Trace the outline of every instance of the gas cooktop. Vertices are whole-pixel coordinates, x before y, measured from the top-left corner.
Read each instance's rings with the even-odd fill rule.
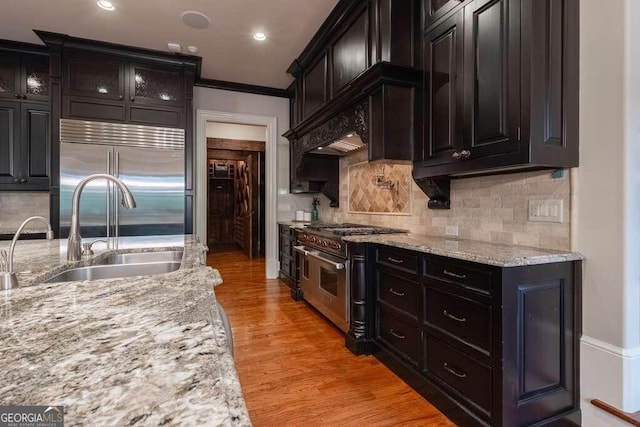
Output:
[[[311,224],[306,226],[306,229],[314,231],[320,231],[320,232],[333,234],[339,236],[361,235],[382,234],[408,233],[408,230],[390,228],[366,225],[347,223],[342,224],[328,223],[318,223],[316,224]]]

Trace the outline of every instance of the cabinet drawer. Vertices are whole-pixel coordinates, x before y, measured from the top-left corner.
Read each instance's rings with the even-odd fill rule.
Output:
[[[385,310],[378,307],[378,316],[376,336],[379,339],[392,349],[398,353],[412,364],[417,366],[421,363],[422,357],[422,332],[416,327]]]
[[[452,260],[441,260],[429,258],[425,260],[425,274],[432,277],[461,285],[465,288],[488,295],[492,294],[492,272],[488,270],[482,270],[473,268],[460,261]]]
[[[452,335],[459,340],[477,347],[489,354],[491,350],[491,312],[490,307],[480,303],[431,288],[426,288],[426,309],[425,318],[428,323],[441,329]]]
[[[287,257],[282,257],[280,261],[280,270],[281,274],[283,274],[287,276],[292,276],[291,273],[291,259]]]
[[[408,280],[381,269],[378,272],[378,298],[387,303],[395,308],[404,312],[416,319],[417,319],[420,308],[421,298],[421,287],[420,283]]]
[[[391,249],[384,247],[380,247],[377,251],[377,262],[381,264],[389,266],[414,274],[418,274],[418,257],[410,253],[404,251]]]
[[[490,367],[479,362],[435,338],[426,336],[427,370],[432,374],[456,390],[488,415],[491,413],[492,401],[492,389],[491,385],[492,371]]]

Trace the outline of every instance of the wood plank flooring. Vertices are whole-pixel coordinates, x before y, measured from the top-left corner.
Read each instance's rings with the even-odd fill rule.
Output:
[[[280,280],[265,280],[265,263],[263,258],[250,260],[241,252],[226,249],[209,255],[208,264],[219,270],[225,282],[215,289],[216,296],[225,309],[232,325],[235,343],[235,362],[252,422],[256,426],[454,426],[449,420],[372,356],[355,356],[345,348],[343,334],[304,302],[292,301],[288,287]]]

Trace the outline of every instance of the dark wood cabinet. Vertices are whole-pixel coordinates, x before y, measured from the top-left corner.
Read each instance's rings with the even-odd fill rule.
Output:
[[[50,136],[49,132],[50,120],[50,112],[48,104],[44,103],[11,101],[0,101],[0,190],[16,190],[20,191],[35,190],[45,191],[49,189],[50,163]]]
[[[423,0],[423,28],[428,29],[434,23],[444,16],[453,9],[459,6],[464,0]]]
[[[369,271],[373,276],[373,293],[368,301],[373,306],[363,312],[372,315],[367,322],[373,342],[377,347],[376,356],[421,393],[459,425],[490,425],[501,426],[561,424],[580,424],[578,379],[579,341],[581,326],[580,295],[581,262],[577,261],[515,267],[498,267],[379,245],[370,245],[368,251],[371,261]],[[356,290],[362,289],[358,283],[352,283]]]
[[[71,50],[64,53],[63,105],[62,116],[66,118],[128,122],[137,124],[176,127],[184,127],[185,115],[184,111],[186,86],[183,68],[179,66],[169,66],[152,62],[130,61],[120,56]]]
[[[327,98],[327,55],[324,54],[305,72],[302,78],[303,83],[302,88],[302,104],[303,118],[307,118],[326,102]]]
[[[285,224],[279,224],[278,242],[279,244],[279,260],[280,264],[279,277],[291,287],[293,288],[297,287],[297,279],[298,275],[297,270],[296,254],[293,247],[296,245],[296,237],[294,229]]]
[[[367,20],[368,16],[368,7],[361,7],[347,23],[344,28],[331,47],[331,62],[332,66],[331,81],[332,96],[334,96],[350,82],[369,67]]]
[[[34,101],[49,101],[49,84],[48,57],[45,55],[37,55],[23,54],[15,52],[0,52],[0,98]]]
[[[429,165],[447,163],[455,161],[451,154],[463,150],[463,115],[464,95],[463,66],[464,38],[463,29],[464,11],[460,9],[427,34],[424,39],[424,57],[423,61],[424,71],[424,144],[419,143],[415,144],[414,161],[420,161]]]
[[[422,146],[417,146],[414,155],[414,179],[419,180],[445,176],[459,176],[529,169],[574,167],[578,165],[578,85],[574,78],[578,71],[578,0],[474,0],[460,3],[426,0],[425,25],[428,29],[423,40],[425,78],[423,134]]]

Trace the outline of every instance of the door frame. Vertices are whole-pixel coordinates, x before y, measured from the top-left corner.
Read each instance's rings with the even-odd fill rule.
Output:
[[[194,232],[203,242],[207,242],[207,191],[207,149],[206,126],[207,122],[220,122],[238,124],[266,126],[265,155],[265,234],[266,278],[271,279],[277,278],[279,266],[277,248],[277,169],[276,165],[277,157],[277,117],[235,113],[198,109],[196,113],[196,127],[195,170],[196,176],[194,194],[195,203],[194,218]]]

